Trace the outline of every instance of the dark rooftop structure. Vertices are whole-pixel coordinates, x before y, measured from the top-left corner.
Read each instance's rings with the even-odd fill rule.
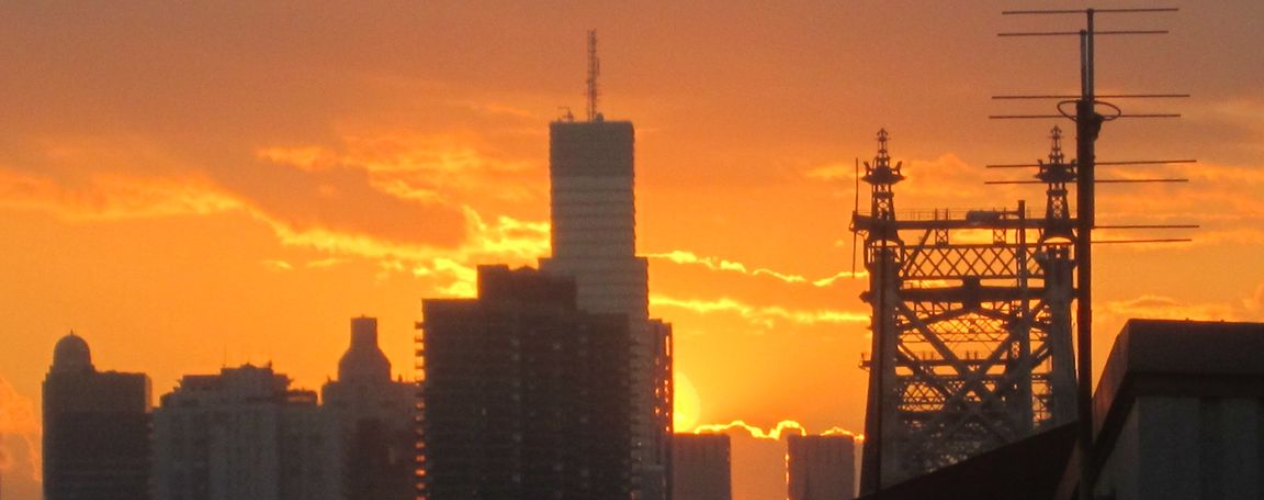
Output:
[[[1075,438],[1075,424],[1068,424],[984,453],[967,460],[897,484],[874,494],[863,496],[861,500],[1047,500],[1054,497],[1073,449]]]
[[[1112,349],[1094,396],[1094,497],[1120,499],[1158,499],[1264,498],[1264,323],[1151,320],[1130,320],[1123,328]],[[1072,481],[1069,477],[1059,498],[1075,498],[1069,492]]]
[[[1094,397],[1095,458],[1093,484],[1095,498],[1118,500],[1264,498],[1264,323],[1245,323],[1132,319],[1124,326],[1112,349]],[[1075,444],[1076,424],[1060,426],[937,471],[911,479],[862,498],[870,500],[1003,499],[1041,500],[1046,499],[1069,500],[1078,498],[1079,469]]]

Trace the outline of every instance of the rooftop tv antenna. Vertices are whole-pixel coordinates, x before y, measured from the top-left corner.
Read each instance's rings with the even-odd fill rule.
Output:
[[[994,99],[1041,99],[1058,101],[1056,115],[993,115],[993,119],[1029,119],[1070,118],[1076,125],[1076,159],[1070,166],[1075,172],[1077,212],[1073,242],[1075,259],[1076,287],[1077,390],[1078,440],[1080,470],[1079,499],[1092,498],[1096,459],[1093,453],[1092,366],[1092,229],[1109,227],[1119,229],[1187,228],[1195,226],[1098,226],[1095,220],[1095,185],[1109,180],[1097,180],[1095,170],[1097,165],[1134,165],[1191,163],[1195,160],[1097,162],[1095,144],[1104,122],[1120,118],[1177,118],[1177,114],[1126,114],[1117,106],[1099,99],[1145,99],[1186,98],[1188,94],[1132,94],[1098,95],[1095,88],[1095,37],[1099,35],[1146,35],[1167,34],[1167,30],[1097,30],[1095,24],[1097,14],[1145,14],[1178,12],[1178,8],[1146,8],[1094,9],[1022,10],[1003,11],[1002,15],[1085,15],[1085,28],[1077,31],[999,33],[1000,37],[1028,37],[1077,36],[1080,43],[1080,95],[1024,95],[994,96]],[[992,165],[993,168],[1042,168],[1038,178],[1049,173],[1048,167],[1039,163],[1034,165]],[[1111,243],[1188,241],[1187,239],[1114,241]],[[1146,179],[1139,182],[1184,182],[1184,179]],[[1054,139],[1059,158],[1050,157],[1050,164],[1061,164],[1060,149]]]
[[[600,72],[600,63],[597,51],[597,41],[596,30],[588,30],[588,70],[586,95],[587,99],[587,117],[588,121],[599,121],[600,115],[598,110],[599,94],[598,79]]]

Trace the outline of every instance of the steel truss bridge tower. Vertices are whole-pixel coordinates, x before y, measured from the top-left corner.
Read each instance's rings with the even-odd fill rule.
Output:
[[[1071,320],[1076,222],[1068,204],[1067,185],[1076,181],[1076,164],[1063,159],[1060,130],[1054,128],[1048,160],[1039,162],[1038,180],[1048,186],[1044,213],[1029,212],[1021,200],[1015,210],[896,212],[893,187],[904,179],[900,162],[892,166],[886,130],[878,131],[878,152],[872,163],[865,162],[863,180],[871,186],[871,212],[853,214],[852,230],[864,239],[864,262],[871,283],[861,298],[873,306],[871,355],[860,363],[870,372],[861,483],[862,492],[871,492],[1022,438],[1048,426],[1071,422],[1076,418],[1076,384]]]

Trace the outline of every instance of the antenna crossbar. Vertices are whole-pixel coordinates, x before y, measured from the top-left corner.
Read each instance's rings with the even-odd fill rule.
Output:
[[[1074,118],[1059,114],[1051,114],[1047,115],[989,115],[988,119],[1052,119],[1067,118],[1074,119]],[[1109,119],[1128,118],[1181,118],[1182,114],[1157,114],[1121,114],[1113,116]]]
[[[1202,226],[1195,224],[1173,224],[1171,225],[1099,225],[1095,226],[1095,229],[1129,230],[1136,229],[1198,229]]]
[[[1179,8],[1166,7],[1168,8],[1128,8],[1106,9],[1061,9],[1039,10],[1018,10],[1002,11],[1002,15],[1048,15],[1071,14],[1104,13],[1148,13],[1171,12],[1178,12]]]
[[[999,37],[1030,37],[1053,36],[1080,36],[1085,34],[1100,35],[1156,35],[1169,34],[1169,30],[1112,30],[1108,31],[1066,31],[1044,32],[1005,32],[996,34]]]
[[[1128,161],[1096,162],[1097,165],[1110,165],[1114,166],[1125,165],[1150,165],[1173,164],[1188,164],[1197,163],[1197,160],[1193,159],[1183,159],[1179,160],[1150,160]]]
[[[1107,244],[1129,244],[1152,243],[1188,243],[1194,240],[1190,238],[1168,238],[1164,239],[1146,239],[1124,240],[1096,240],[1092,241],[1092,245]]]
[[[1119,166],[1155,165],[1174,164],[1188,164],[1197,163],[1197,160],[1191,159],[1182,159],[1178,160],[1149,160],[1133,161],[1095,162],[1096,165]],[[1029,164],[994,164],[986,165],[985,168],[1036,168],[1043,165],[1036,163]]]
[[[1100,184],[1129,184],[1152,183],[1187,183],[1190,179],[1182,178],[1162,178],[1160,179],[1095,179],[1093,183]],[[1044,181],[1034,180],[1000,180],[998,181],[984,181],[984,185],[997,185],[1048,184]]]
[[[1099,184],[1128,184],[1151,183],[1188,183],[1190,179],[1184,178],[1159,178],[1157,179],[1096,179],[1095,182]]]
[[[1112,99],[1139,98],[1190,98],[1191,94],[1096,94],[1095,98]],[[992,96],[992,99],[997,100],[1048,99],[1077,99],[1082,96],[1076,95],[1063,95],[1046,94],[1042,95],[1002,95]]]

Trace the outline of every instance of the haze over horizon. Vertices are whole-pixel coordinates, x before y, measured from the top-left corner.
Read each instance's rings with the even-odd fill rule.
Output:
[[[897,209],[1043,206],[1043,186],[983,186],[985,180],[1016,179],[1025,174],[983,169],[985,164],[1028,162],[1046,155],[1051,121],[990,121],[988,114],[1052,112],[1047,103],[1001,103],[992,94],[1075,93],[1078,79],[1075,39],[997,39],[996,32],[1080,28],[1080,17],[1023,19],[999,15],[1003,9],[1052,7],[1032,0],[957,5],[911,1],[648,1],[330,2],[235,0],[177,6],[156,0],[122,0],[108,3],[0,2],[0,220],[0,305],[0,465],[6,500],[39,499],[31,459],[38,456],[40,386],[57,339],[73,329],[90,342],[98,369],[148,372],[156,397],[170,391],[181,375],[267,361],[313,390],[333,374],[347,340],[347,319],[363,314],[379,317],[382,347],[400,376],[414,377],[412,343],[422,298],[471,296],[477,264],[532,265],[549,254],[548,124],[569,108],[582,115],[587,29],[600,34],[602,112],[636,124],[638,252],[650,260],[651,314],[674,324],[682,428],[742,421],[765,430],[792,419],[813,432],[863,428],[866,375],[857,365],[869,347],[865,279],[852,279],[853,161],[871,159],[879,127],[892,133],[891,152],[910,178],[895,188]],[[1263,3],[1246,0],[1207,2],[1058,1],[1056,8],[1176,6],[1176,14],[1101,17],[1101,29],[1169,29],[1166,36],[1102,38],[1098,43],[1099,92],[1191,93],[1190,100],[1118,102],[1129,112],[1181,112],[1181,120],[1121,120],[1107,124],[1099,142],[1099,161],[1198,158],[1198,164],[1102,170],[1103,178],[1188,177],[1190,184],[1103,186],[1097,191],[1102,224],[1200,223],[1197,232],[1100,236],[1193,236],[1193,244],[1102,246],[1095,252],[1097,352],[1105,352],[1125,319],[1133,317],[1262,321],[1264,311],[1264,68]],[[782,475],[759,475],[773,461],[766,450],[735,458],[735,500],[762,500],[784,492]]]

